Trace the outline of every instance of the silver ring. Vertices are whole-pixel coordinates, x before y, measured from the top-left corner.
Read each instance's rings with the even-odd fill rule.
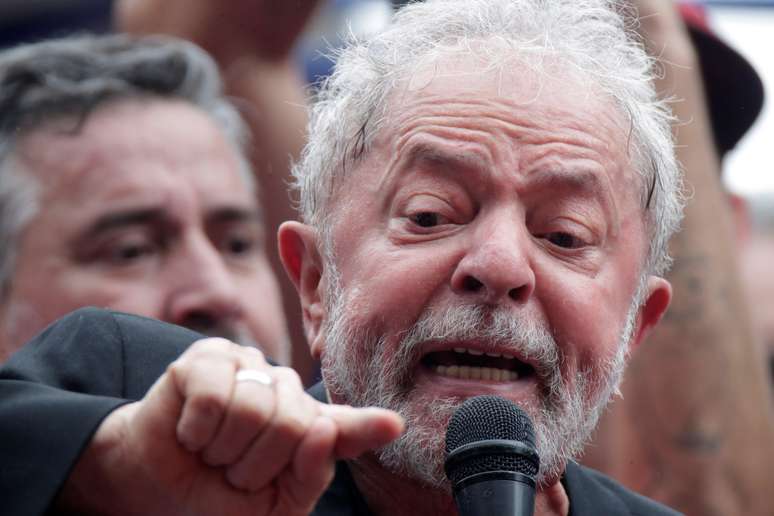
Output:
[[[262,371],[251,369],[242,369],[236,372],[235,379],[236,382],[254,382],[269,387],[273,385],[274,381],[270,375]]]

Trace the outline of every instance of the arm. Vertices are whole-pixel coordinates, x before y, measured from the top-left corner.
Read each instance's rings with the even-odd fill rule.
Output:
[[[719,158],[714,149],[696,55],[680,16],[670,1],[644,0],[637,2],[641,14],[643,35],[653,53],[662,59],[665,75],[657,84],[658,92],[681,99],[672,105],[679,122],[675,127],[678,158],[684,168],[686,184],[690,193],[682,230],[670,244],[675,266],[668,277],[674,288],[674,300],[663,321],[632,359],[622,390],[624,398],[616,401],[600,425],[594,444],[589,448],[586,463],[609,474],[634,489],[689,514],[765,514],[771,512],[770,482],[769,467],[774,455],[774,422],[763,353],[754,343],[737,270],[732,219],[721,182]]]
[[[332,478],[336,459],[355,458],[366,450],[382,446],[399,435],[402,425],[397,415],[381,409],[361,409],[319,403],[304,392],[297,374],[287,368],[269,366],[258,352],[218,338],[200,340],[170,366],[141,401],[118,408],[103,421],[70,474],[57,501],[57,509],[66,513],[123,515],[150,514],[299,516],[309,514]],[[238,380],[237,371],[261,372],[272,380],[272,385]]]
[[[115,323],[109,312],[88,308],[76,311],[53,324],[14,355],[0,370],[0,498],[3,502],[3,510],[11,514],[42,514],[52,501],[83,448],[106,415],[127,401],[126,382],[122,365],[122,342],[115,330]],[[195,333],[182,330],[162,347],[149,345],[144,351],[149,365],[140,373],[152,375],[153,364],[172,361],[194,338]],[[141,377],[135,383],[143,383]]]
[[[115,10],[115,25],[120,30],[138,34],[159,33],[172,35],[191,40],[209,52],[220,65],[227,91],[241,108],[252,133],[251,160],[260,189],[260,202],[267,220],[268,253],[281,286],[291,339],[294,344],[292,364],[304,380],[310,377],[312,366],[302,329],[300,308],[293,285],[287,280],[278,257],[275,236],[280,223],[298,218],[287,188],[290,181],[290,162],[298,157],[305,142],[307,118],[307,103],[303,78],[290,52],[318,4],[319,0],[118,0]]]
[[[335,459],[355,457],[367,449],[380,446],[396,437],[401,429],[400,419],[389,411],[325,405],[304,393],[297,375],[289,369],[269,366],[259,352],[217,338],[198,341],[180,355],[195,334],[150,320],[90,310],[78,312],[53,326],[43,337],[28,345],[0,372],[0,423],[3,481],[0,485],[4,508],[15,514],[67,513],[88,514],[212,514],[291,515],[308,513],[330,480]],[[261,371],[273,380],[272,386],[236,381],[236,372],[243,369]],[[121,399],[128,392],[146,391],[151,382],[150,390],[137,402]],[[162,375],[156,380],[135,367],[152,370]]]

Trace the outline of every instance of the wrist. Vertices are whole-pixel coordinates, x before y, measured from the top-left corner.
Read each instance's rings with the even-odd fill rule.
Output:
[[[105,418],[84,449],[64,483],[53,504],[57,512],[90,515],[117,514],[116,507],[126,507],[120,497],[125,484],[118,478],[126,469],[121,458],[126,426],[125,421],[132,409],[132,405],[125,405],[116,409]]]

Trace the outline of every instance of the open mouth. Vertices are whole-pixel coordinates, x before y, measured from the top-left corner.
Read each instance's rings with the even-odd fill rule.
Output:
[[[469,348],[456,347],[452,349],[435,351],[427,354],[421,359],[422,365],[439,375],[453,378],[505,382],[512,382],[534,374],[533,367],[507,353],[487,352]]]

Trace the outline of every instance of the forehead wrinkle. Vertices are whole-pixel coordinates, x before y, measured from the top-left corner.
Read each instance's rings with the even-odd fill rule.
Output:
[[[527,110],[514,103],[503,100],[485,103],[472,100],[468,101],[439,103],[435,101],[426,105],[422,102],[417,102],[423,109],[421,116],[410,109],[404,110],[395,120],[398,136],[394,151],[401,151],[403,145],[417,132],[426,132],[448,137],[462,141],[473,140],[486,147],[489,158],[496,158],[499,148],[494,142],[501,138],[507,141],[506,149],[513,152],[521,152],[523,145],[538,144],[542,146],[558,142],[573,145],[584,152],[591,151],[600,155],[608,146],[609,142],[588,133],[581,123],[568,120],[575,116],[559,110],[546,109],[536,112]]]
[[[534,126],[535,131],[523,135],[520,139],[525,143],[547,145],[553,143],[562,143],[573,146],[579,149],[589,149],[601,155],[605,150],[615,152],[614,147],[620,142],[622,149],[626,141],[617,142],[616,134],[612,132],[610,127],[606,127],[607,124],[600,124],[598,120],[594,121],[593,127],[586,121],[570,116],[564,111],[547,111],[548,118],[552,119],[552,126],[546,127]]]
[[[386,173],[380,178],[377,187],[381,189],[398,170],[407,168],[419,160],[424,160],[445,163],[464,169],[485,170],[489,168],[493,161],[492,151],[497,149],[492,145],[483,144],[481,140],[493,138],[490,132],[436,123],[441,119],[446,120],[446,116],[418,116],[409,119],[405,125],[395,130],[398,134],[391,148],[389,161],[386,167]]]
[[[513,120],[520,110],[528,109],[531,104],[521,104],[503,97],[480,99],[474,97],[464,98],[459,95],[452,99],[445,95],[435,94],[424,94],[420,97],[406,102],[395,118],[395,125],[399,127],[404,126],[410,126],[413,118],[441,119],[452,120],[458,119],[466,125],[470,125],[489,128],[489,132],[494,129],[511,126],[530,128],[537,126],[529,121],[534,118],[535,113],[524,113],[521,121]],[[417,116],[416,109],[421,107],[424,112],[421,116]]]
[[[488,136],[487,132],[454,127],[418,127],[396,141],[395,153],[405,157],[404,160],[409,164],[418,161],[425,161],[435,163],[447,163],[457,165],[462,168],[485,169],[491,165],[492,161],[491,149],[486,145],[481,144],[480,139]],[[470,138],[474,135],[478,138]]]
[[[508,97],[465,97],[458,94],[451,98],[446,94],[421,90],[415,95],[404,95],[401,99],[402,107],[394,111],[392,122],[383,134],[387,138],[394,138],[390,160],[390,169],[405,163],[407,150],[410,154],[419,134],[425,137],[435,136],[452,150],[456,145],[470,143],[472,151],[481,149],[485,169],[501,161],[512,161],[515,168],[532,168],[533,162],[549,154],[564,159],[587,159],[606,169],[618,168],[608,154],[618,154],[614,148],[614,137],[608,124],[599,124],[599,116],[616,125],[616,112],[602,109],[594,110],[594,120],[587,119],[584,114],[536,101],[518,102]],[[611,138],[605,138],[596,134],[600,130]],[[595,133],[588,131],[593,120]],[[497,145],[500,139],[506,140],[506,145]],[[447,145],[444,139],[452,140]],[[499,156],[505,152],[508,156]]]

